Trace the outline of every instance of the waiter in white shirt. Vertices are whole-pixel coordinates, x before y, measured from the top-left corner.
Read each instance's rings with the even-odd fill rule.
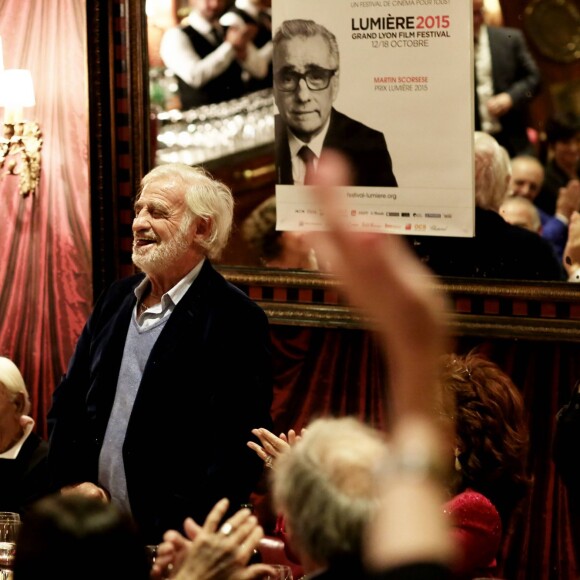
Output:
[[[266,75],[267,71],[258,57],[257,50],[250,40],[254,31],[248,27],[229,26],[225,32],[218,20],[226,8],[226,0],[190,0],[192,11],[182,24],[166,31],[161,42],[160,54],[164,63],[177,77],[182,110],[239,97],[245,93],[245,87],[242,77],[242,71],[246,70],[251,75],[259,78]]]

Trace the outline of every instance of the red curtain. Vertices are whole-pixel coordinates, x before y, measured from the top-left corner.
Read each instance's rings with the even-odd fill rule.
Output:
[[[551,343],[495,339],[481,345],[485,353],[510,375],[523,394],[528,414],[530,433],[530,445],[529,462],[532,484],[529,496],[521,512],[514,520],[512,527],[508,532],[501,560],[502,576],[509,579],[578,579],[578,552],[574,545],[579,545],[574,529],[578,529],[578,512],[570,508],[567,491],[556,473],[552,458],[552,444],[554,433],[556,413],[569,399],[575,383],[580,377],[580,345],[568,343]],[[460,345],[464,350],[477,342],[464,340]]]
[[[274,400],[272,410],[274,428],[277,433],[286,432],[291,428],[299,431],[316,417],[353,415],[378,427],[385,427],[386,423],[384,400],[384,375],[381,355],[368,332],[360,330],[331,329],[290,326],[271,326],[273,349],[274,381]],[[253,502],[256,513],[267,534],[272,534],[275,526],[275,515],[271,509],[266,470],[264,479],[254,495]]]
[[[37,105],[25,110],[26,116],[40,122],[43,138],[41,183],[37,193],[23,199],[18,193],[18,177],[8,175],[0,180],[0,195],[3,210],[0,225],[0,354],[11,358],[20,368],[30,391],[38,433],[46,434],[45,417],[54,387],[65,369],[92,303],[92,280],[90,240],[90,197],[88,175],[88,110],[85,1],[81,0],[0,0],[0,35],[3,40],[4,68],[26,68],[32,72]]]
[[[455,351],[464,353],[476,346],[510,375],[523,393],[527,408],[531,436],[530,457],[530,473],[533,479],[529,496],[507,532],[500,560],[500,577],[510,580],[571,580],[578,577],[577,556],[574,549],[574,542],[580,543],[573,535],[571,524],[575,521],[568,504],[566,491],[555,472],[551,457],[555,413],[568,400],[575,382],[580,376],[580,345],[499,339],[487,341],[464,338],[457,342]],[[300,429],[318,415],[354,415],[376,426],[385,426],[387,419],[385,412],[387,405],[384,367],[379,353],[369,333],[356,330],[305,328],[272,326],[272,337],[274,348],[275,392],[273,415],[276,430],[285,432],[290,428]],[[265,482],[254,498],[258,514],[268,533],[272,533],[274,523]]]
[[[384,388],[381,356],[374,344],[369,333],[359,330],[347,330],[279,326],[273,327],[272,338],[274,347],[275,393],[272,413],[277,430],[286,432],[289,428],[300,429],[317,416],[330,415],[340,416],[353,415],[379,427],[385,427],[384,408]]]
[[[91,306],[90,199],[88,180],[88,137],[85,3],[81,0],[0,0],[0,35],[3,41],[5,68],[30,68],[34,79],[37,103],[32,112],[44,131],[43,166],[40,188],[36,195],[22,199],[17,192],[17,177],[6,177],[0,181],[3,212],[0,227],[0,354],[12,358],[22,370],[32,395],[33,411],[39,433],[45,433],[45,418],[54,386],[64,371]],[[531,435],[530,468],[534,479],[529,499],[508,533],[502,555],[502,576],[508,579],[570,580],[578,576],[574,544],[580,544],[572,530],[580,527],[571,514],[567,495],[554,470],[550,455],[555,413],[567,400],[574,383],[580,376],[579,345],[509,340],[482,341],[462,339],[456,349],[462,353],[478,343],[510,375],[523,392],[529,412]],[[272,326],[276,382],[273,414],[277,431],[300,428],[318,415],[355,415],[377,426],[385,426],[385,375],[381,359],[368,333],[354,330]]]

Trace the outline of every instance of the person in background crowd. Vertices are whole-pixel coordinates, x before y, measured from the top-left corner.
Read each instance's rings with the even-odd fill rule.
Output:
[[[364,577],[361,558],[364,531],[376,506],[376,488],[373,483],[375,469],[386,453],[385,438],[377,431],[350,417],[318,419],[311,424],[301,441],[293,450],[278,457],[273,483],[274,502],[287,523],[288,534],[287,538],[293,550],[297,553],[306,573],[322,578],[357,578]],[[172,539],[167,533],[165,538]]]
[[[572,212],[580,209],[580,182],[574,180],[566,187],[560,188],[557,197],[554,216],[547,213],[536,205],[541,223],[541,235],[552,243],[557,256],[561,259],[568,234],[568,225]],[[511,160],[512,173],[510,184],[510,195],[526,198],[535,204],[544,182],[544,169],[539,160],[531,156],[517,156]]]
[[[339,51],[336,36],[323,26],[311,20],[296,19],[283,21],[273,38],[274,94],[279,113],[275,118],[275,139],[277,174],[277,183],[290,185],[295,184],[302,185],[311,183],[321,156],[329,149],[338,150],[346,156],[354,169],[353,185],[396,187],[397,182],[392,170],[392,162],[383,133],[373,129],[347,116],[332,107],[339,91]]]
[[[494,576],[497,572],[497,558],[503,533],[507,528],[512,514],[516,511],[528,488],[529,479],[526,472],[529,438],[522,395],[509,377],[494,363],[473,351],[465,355],[452,354],[444,356],[441,384],[446,395],[450,398],[455,435],[455,476],[449,489],[453,496],[443,508],[452,520],[455,544],[459,547],[459,556],[453,568],[455,578],[468,580],[472,578]]]
[[[473,0],[473,18],[475,53],[475,129],[491,134],[507,150],[510,157],[522,154],[534,154],[534,148],[527,135],[528,117],[527,105],[539,91],[541,79],[539,70],[527,47],[523,34],[519,29],[489,26],[485,24],[484,0]]]
[[[318,419],[311,423],[301,441],[277,458],[272,483],[273,500],[278,513],[284,517],[287,532],[286,539],[308,575],[315,575],[320,578],[358,578],[364,576],[361,552],[366,528],[376,507],[377,489],[373,482],[375,470],[387,452],[385,438],[377,431],[351,417]]]
[[[540,235],[542,231],[542,225],[538,209],[529,199],[517,196],[511,196],[506,198],[500,207],[499,213],[503,217],[505,221],[513,225],[521,227]]]
[[[24,380],[17,366],[8,358],[0,356],[0,511],[18,512],[23,515],[32,503],[50,492],[47,464],[48,443],[34,432],[35,421],[28,415],[31,405]]]
[[[314,250],[308,246],[303,232],[281,231],[276,230],[276,200],[273,195],[255,208],[242,225],[242,236],[252,250],[254,250],[263,266],[274,268],[295,269],[318,270],[318,265]]]
[[[548,158],[545,168],[545,176],[541,191],[535,201],[536,205],[551,215],[555,213],[558,198],[562,189],[578,183],[580,179],[580,119],[568,119],[550,118],[546,124],[545,132],[548,149]]]
[[[550,243],[536,234],[507,223],[499,214],[499,209],[508,192],[511,170],[509,158],[505,149],[498,144],[494,137],[483,132],[474,132],[475,171],[475,238],[451,238],[427,236],[410,238],[415,251],[437,275],[485,278],[541,280],[565,280],[563,268]]]
[[[272,376],[268,322],[265,313],[241,291],[226,281],[211,265],[226,245],[231,228],[233,212],[232,191],[199,168],[178,164],[167,164],[155,168],[144,177],[134,205],[133,236],[133,263],[143,272],[113,284],[98,301],[82,333],[66,374],[55,391],[48,419],[50,434],[49,466],[53,482],[65,492],[94,495],[132,514],[147,544],[158,543],[167,529],[179,529],[187,516],[202,522],[218,499],[226,497],[234,510],[245,502],[262,474],[262,464],[246,446],[248,431],[261,421],[271,424]]]
[[[493,575],[497,570],[497,558],[504,530],[527,489],[526,465],[528,446],[528,434],[521,395],[511,380],[497,365],[474,352],[464,356],[453,354],[442,357],[443,368],[440,381],[443,391],[440,416],[449,422],[456,437],[448,449],[449,458],[455,457],[453,475],[447,482],[447,493],[452,498],[442,504],[442,512],[449,518],[456,555],[452,567],[454,579],[462,580]],[[274,469],[274,487],[279,477],[285,494],[295,493],[302,505],[308,495],[289,472],[277,473],[281,460],[301,438],[291,431],[278,437],[264,428],[252,431],[262,443],[248,442],[248,446],[270,467]],[[278,518],[277,527],[279,535],[292,547],[292,522],[286,517]],[[310,459],[316,466],[333,459],[332,453],[324,448],[324,458],[310,455]],[[305,563],[305,555],[295,548],[288,551],[288,557],[299,563]],[[335,445],[345,447],[338,438]],[[283,507],[280,511],[284,516],[288,509]],[[292,503],[291,509],[300,509]]]
[[[218,20],[226,8],[226,0],[189,0],[192,10],[183,25],[168,29],[163,36],[160,47],[160,54],[165,66],[177,76],[182,110],[241,97],[247,92],[241,72],[246,71],[249,75],[260,78],[266,77],[268,70],[268,58],[262,57],[250,40],[255,31],[252,27],[232,25],[224,31]]]
[[[35,504],[24,518],[18,540],[14,568],[14,580],[37,580],[41,578],[57,578],[61,580],[102,580],[106,578],[112,580],[148,580],[150,568],[143,543],[131,518],[111,504],[106,504],[99,500],[78,495],[65,495],[55,494],[44,498]]]

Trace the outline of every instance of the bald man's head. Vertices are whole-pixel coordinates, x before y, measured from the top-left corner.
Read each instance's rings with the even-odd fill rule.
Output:
[[[514,195],[526,198],[533,202],[540,192],[544,179],[544,169],[539,160],[531,156],[518,156],[511,160],[512,172],[510,186],[510,192]]]

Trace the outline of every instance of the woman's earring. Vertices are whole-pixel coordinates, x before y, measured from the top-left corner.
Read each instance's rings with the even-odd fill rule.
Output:
[[[460,462],[459,457],[461,453],[459,449],[459,448],[456,447],[454,453],[455,457],[455,461],[454,466],[456,471],[459,472],[463,469]]]

